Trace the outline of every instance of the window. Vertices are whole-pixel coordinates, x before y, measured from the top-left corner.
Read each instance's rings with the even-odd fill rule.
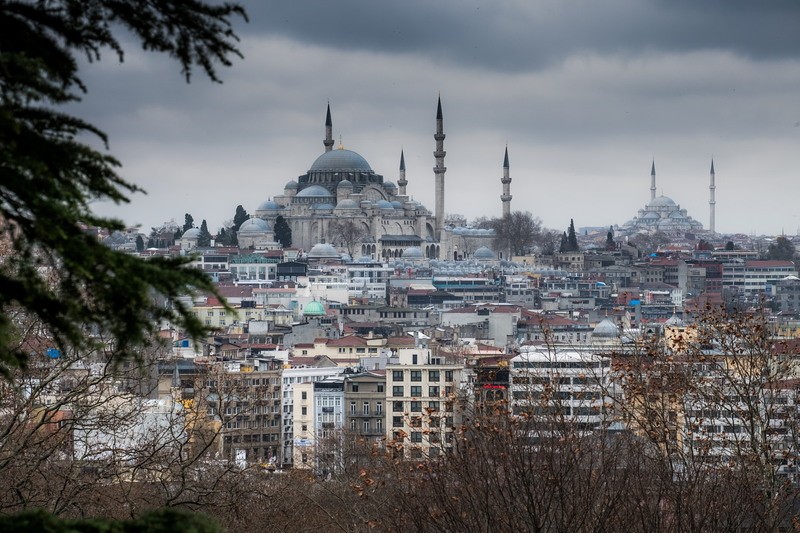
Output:
[[[362,412],[364,415],[368,415],[370,412],[370,405],[368,401],[365,401],[364,403],[363,401]]]
[[[453,371],[451,370],[447,370],[449,371],[445,371],[445,381],[453,381]]]
[[[384,385],[383,383],[379,383],[378,385],[377,383],[377,392],[381,392],[380,393],[384,392]]]
[[[307,407],[303,406],[301,409],[301,414],[303,415],[307,415]]]
[[[419,370],[413,370],[409,373],[411,374],[411,378],[410,378],[412,382],[420,382],[422,379],[422,372]]]
[[[423,427],[422,426],[422,417],[420,416],[412,416],[409,422],[410,427],[417,428]]]
[[[300,427],[302,427],[302,431],[305,432],[308,430],[306,424],[304,424]]]
[[[376,430],[380,432],[384,431],[383,430],[383,419],[381,418],[377,419],[376,420]]]
[[[363,433],[369,433],[370,431],[370,424],[369,420],[364,420],[363,423],[362,427]]]
[[[440,371],[436,370],[433,370],[429,371],[429,381],[439,382],[440,378]]]
[[[438,397],[440,393],[440,390],[438,386],[429,386],[429,391],[428,395],[432,397]]]
[[[352,384],[351,385],[351,391],[354,392],[359,392],[359,384],[354,383]]]
[[[301,399],[306,400],[307,398],[307,392],[305,391],[304,390],[301,394]]]
[[[394,405],[393,406],[392,410],[394,411],[392,412],[403,412],[404,409],[404,405],[402,401],[395,401],[391,403]]]
[[[403,381],[403,371],[401,370],[395,370],[393,371],[392,372],[392,380],[395,381]]]
[[[350,404],[350,414],[352,415],[356,414],[356,403],[355,401],[351,401]]]
[[[377,401],[379,402],[376,402],[376,414],[382,414],[383,412],[383,405],[381,401]]]
[[[411,431],[411,442],[414,443],[421,443],[422,441],[422,432],[417,431],[413,431],[412,433]]]
[[[409,409],[413,412],[421,412],[422,410],[422,402],[420,401],[412,401],[411,404],[411,409]]]
[[[440,402],[438,401],[432,401],[428,402],[428,409],[435,412],[438,412],[440,408]]]
[[[355,431],[356,429],[356,421],[355,419],[351,419],[350,423],[350,427],[351,431]]]
[[[420,397],[422,394],[422,387],[420,386],[411,386],[411,396],[414,397]]]
[[[404,387],[402,386],[393,386],[393,397],[403,397],[404,395]]]
[[[403,417],[401,416],[394,416],[392,419],[392,427],[403,427]]]
[[[418,365],[418,354],[412,354],[412,364],[416,365],[417,363]]]

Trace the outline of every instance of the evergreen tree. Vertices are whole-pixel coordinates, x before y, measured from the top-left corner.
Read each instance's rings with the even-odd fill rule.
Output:
[[[206,220],[203,218],[200,229],[200,234],[198,238],[197,245],[199,247],[208,247],[211,245],[211,241],[212,237],[208,229]]]
[[[573,219],[571,219],[568,231],[567,239],[568,251],[579,251],[580,249],[578,243],[574,225]]]
[[[610,227],[607,233],[606,244],[606,249],[608,250],[612,250],[616,249],[616,244],[613,237],[613,229],[614,228]]]
[[[137,235],[135,242],[136,244],[136,248],[138,252],[143,252],[145,248],[144,241],[141,235]]]
[[[727,251],[731,251],[735,250],[735,244],[732,242],[734,241],[727,241],[725,246],[725,250]]]
[[[795,254],[795,248],[793,243],[784,236],[779,236],[774,243],[770,244],[767,251],[766,258],[770,260],[794,260]]]
[[[559,252],[562,253],[569,251],[568,248],[569,248],[568,239],[566,232],[563,232],[561,238],[559,248]]]
[[[275,239],[280,242],[283,248],[287,248],[291,246],[292,242],[292,232],[290,227],[285,219],[282,215],[278,215],[275,222],[274,229]]]
[[[232,227],[233,231],[238,231],[242,223],[251,218],[249,214],[245,211],[242,205],[237,205],[235,213],[233,220],[233,225]]]
[[[184,233],[190,229],[194,227],[194,223],[192,215],[186,212],[185,217],[185,221],[182,229],[182,233]]]
[[[205,333],[206,328],[177,297],[198,290],[217,292],[206,274],[186,267],[187,259],[158,257],[147,260],[110,249],[84,230],[87,226],[103,228],[111,232],[125,228],[120,221],[95,215],[90,206],[96,200],[127,202],[127,195],[141,190],[118,175],[119,161],[95,145],[108,145],[106,134],[74,114],[87,87],[79,70],[99,60],[105,50],[122,57],[123,44],[138,39],[147,50],[165,53],[177,60],[187,81],[197,67],[217,82],[216,67],[230,64],[232,56],[242,56],[235,46],[238,39],[232,28],[232,17],[245,16],[242,7],[231,3],[160,0],[146,2],[99,0],[88,2],[57,0],[46,1],[0,1],[0,199],[0,239],[12,252],[5,254],[0,272],[0,372],[27,363],[28,352],[18,344],[16,317],[22,312],[43,321],[51,345],[61,350],[89,351],[97,347],[98,339],[114,347],[114,357],[135,357],[141,345],[147,343],[162,320],[169,320],[196,338]],[[153,298],[154,293],[174,303],[167,307]],[[123,28],[127,30],[122,42],[114,35]],[[96,135],[99,144],[87,139]]]

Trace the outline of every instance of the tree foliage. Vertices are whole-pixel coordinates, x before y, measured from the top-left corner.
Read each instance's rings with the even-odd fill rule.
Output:
[[[283,248],[287,248],[291,246],[292,242],[292,233],[291,228],[286,220],[281,214],[276,217],[274,228],[275,239],[280,242]]]
[[[329,227],[329,239],[334,245],[345,249],[352,259],[357,247],[363,240],[368,232],[362,224],[351,219],[344,219],[332,222]]]
[[[233,220],[233,224],[232,228],[234,232],[238,232],[239,229],[242,223],[249,219],[250,219],[250,215],[246,212],[242,205],[238,205],[236,208]]]
[[[766,254],[766,258],[772,260],[786,260],[790,261],[795,259],[796,252],[794,244],[789,239],[784,236],[779,236],[774,243],[770,243]]]
[[[208,229],[207,223],[204,218],[201,223],[200,229],[200,233],[197,244],[200,247],[209,247],[211,243],[212,236]]]
[[[64,106],[78,101],[85,86],[79,73],[78,56],[96,61],[107,48],[122,57],[122,47],[114,31],[123,26],[139,39],[145,49],[165,53],[177,60],[187,81],[196,67],[218,82],[216,66],[230,64],[232,56],[239,56],[231,18],[245,12],[233,3],[209,4],[196,0],[156,0],[144,3],[131,0],[80,2],[61,0],[38,2],[7,0],[0,3],[0,223],[0,232],[12,251],[4,256],[0,272],[0,360],[4,369],[24,363],[28,355],[14,345],[14,325],[8,318],[10,309],[19,307],[43,319],[57,346],[84,345],[93,341],[84,333],[89,329],[110,333],[118,356],[130,355],[160,320],[172,319],[196,336],[205,331],[200,321],[178,302],[174,307],[155,304],[154,293],[171,300],[195,289],[213,289],[207,276],[184,267],[185,259],[155,258],[147,261],[111,250],[83,230],[88,226],[116,230],[124,228],[120,221],[93,215],[89,205],[96,200],[127,202],[127,194],[141,191],[137,186],[124,180],[118,173],[119,161],[95,148],[85,140],[93,135],[106,144],[106,136],[95,126],[64,111]]]
[[[184,233],[190,229],[194,228],[194,220],[192,215],[188,213],[185,214],[185,219],[184,224],[182,228],[182,232]]]
[[[497,248],[507,250],[513,255],[523,255],[527,253],[531,247],[535,244],[542,233],[541,221],[529,212],[515,211],[501,218],[492,219],[488,224],[495,230],[495,237]]]

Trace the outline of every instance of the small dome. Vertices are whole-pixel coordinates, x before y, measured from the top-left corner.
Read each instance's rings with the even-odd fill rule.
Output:
[[[332,245],[327,243],[319,243],[314,245],[308,253],[308,258],[323,259],[332,259],[330,258],[339,259],[340,255]]]
[[[350,199],[344,199],[337,204],[336,209],[359,209],[358,205],[354,200]]]
[[[604,338],[615,338],[619,336],[620,330],[618,326],[609,318],[605,317],[594,329],[592,333],[593,337]]]
[[[258,218],[251,218],[242,223],[238,231],[239,234],[248,233],[258,233],[269,232],[270,228],[267,222],[262,219]]]
[[[319,302],[314,300],[305,305],[303,312],[303,316],[323,316],[326,314],[324,306]]]
[[[353,188],[353,186],[352,182],[346,179],[339,181],[337,188]]]
[[[649,206],[656,207],[661,207],[676,206],[676,203],[670,198],[662,195],[656,198],[650,202]]]
[[[674,211],[676,212],[671,213],[669,217],[669,218],[674,219],[681,219],[681,220],[686,218],[685,214],[684,214],[679,211]]]
[[[660,219],[660,217],[657,213],[653,212],[647,212],[642,218],[642,219],[649,220],[653,220]]]
[[[400,201],[395,200],[390,202],[390,204],[396,209],[403,209],[402,205]]]
[[[393,182],[388,180],[383,182],[383,185],[385,189],[390,190],[397,190],[397,185]]]
[[[483,246],[474,251],[473,257],[476,259],[487,260],[495,259],[495,253],[487,247]]]
[[[344,149],[338,149],[323,153],[313,163],[309,172],[320,171],[328,172],[331,171],[350,171],[373,172],[366,160],[359,153]]]
[[[375,203],[375,207],[381,209],[394,209],[394,208],[391,203],[385,200],[379,200]]]
[[[282,210],[281,206],[275,202],[271,200],[267,200],[257,207],[256,211],[275,211]]]
[[[190,228],[183,233],[182,238],[193,239],[198,239],[200,236],[201,231],[197,228]]]
[[[301,190],[297,195],[297,197],[331,197],[332,195],[327,189],[319,185],[311,185]]]
[[[333,204],[327,203],[321,203],[323,204],[318,204],[314,206],[312,206],[313,209],[318,210],[333,210],[334,208]]]
[[[293,180],[292,180],[288,182],[287,183],[284,188],[287,189],[291,189],[295,190],[298,189],[298,185],[299,186],[297,182]]]
[[[420,259],[424,258],[423,252],[420,247],[413,246],[405,249],[402,254],[402,259]]]

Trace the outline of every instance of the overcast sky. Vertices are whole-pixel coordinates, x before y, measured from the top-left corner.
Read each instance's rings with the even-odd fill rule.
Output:
[[[396,182],[401,147],[405,150],[409,195],[434,209],[433,138],[437,95],[441,94],[445,123],[446,211],[468,217],[500,216],[503,149],[508,145],[512,182],[512,209],[530,211],[548,227],[564,230],[572,217],[577,227],[624,224],[649,200],[651,159],[655,159],[658,193],[671,197],[707,228],[709,220],[709,167],[713,156],[716,170],[716,231],[764,234],[797,233],[800,223],[800,8],[797,0],[758,2],[731,0],[530,0],[488,1],[454,0],[253,2],[245,2],[251,22],[237,24],[244,59],[219,72],[225,83],[216,85],[197,75],[188,86],[171,60],[129,47],[122,65],[111,54],[84,69],[89,92],[76,111],[110,134],[110,152],[123,162],[122,175],[147,190],[122,207],[98,204],[97,211],[149,228],[172,218],[181,223],[187,211],[199,222],[206,218],[213,233],[242,204],[251,214],[259,203],[282,192],[284,184],[304,173],[323,149],[325,106],[330,101],[336,140],[365,157],[375,171]]]

